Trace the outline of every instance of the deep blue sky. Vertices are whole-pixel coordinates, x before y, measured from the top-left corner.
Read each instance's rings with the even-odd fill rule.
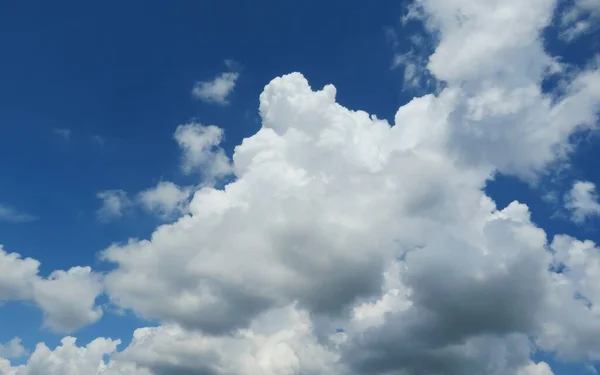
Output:
[[[384,30],[391,26],[401,33],[399,22],[403,3],[396,0],[377,0],[377,7],[368,2],[342,0],[266,1],[131,0],[85,1],[9,0],[0,3],[0,202],[40,217],[36,222],[17,224],[0,222],[0,242],[9,250],[41,260],[43,274],[77,265],[89,265],[101,270],[106,267],[95,255],[111,243],[133,236],[147,236],[157,223],[154,218],[137,214],[133,219],[100,224],[94,215],[101,202],[94,196],[98,191],[117,188],[135,192],[153,185],[161,179],[184,183],[190,182],[177,168],[180,154],[172,135],[176,126],[193,119],[225,128],[227,152],[258,129],[258,94],[274,76],[300,70],[317,89],[330,82],[338,88],[338,101],[346,107],[365,110],[392,121],[398,106],[408,101],[413,95],[402,90],[402,72],[390,69],[394,52]],[[487,189],[502,207],[516,198],[532,206],[533,219],[550,233],[566,233],[600,242],[597,221],[583,229],[556,215],[557,207],[540,199],[540,191],[512,178],[501,177]],[[41,318],[39,311],[11,302],[0,310],[0,343],[19,335],[31,349],[36,341],[46,340],[52,345],[59,337],[40,328]],[[228,107],[206,105],[189,94],[195,81],[211,79],[226,69],[223,59],[232,59],[244,66]],[[596,167],[600,151],[598,138],[588,136],[575,156],[568,176],[587,179],[600,185],[600,174]],[[106,313],[100,325],[85,328],[78,336],[85,341],[99,335],[129,337],[131,328],[143,324],[132,318],[122,319]],[[568,48],[558,42],[550,29],[548,49],[563,54],[567,60],[582,62],[598,50],[589,37]],[[70,140],[62,139],[52,131],[56,128],[71,129]],[[562,192],[571,178],[550,185]]]

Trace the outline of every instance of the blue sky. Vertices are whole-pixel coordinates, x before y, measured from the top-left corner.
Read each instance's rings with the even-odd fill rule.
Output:
[[[427,60],[447,31],[444,27],[432,33],[420,20],[401,21],[411,2],[381,0],[375,4],[357,1],[249,2],[155,1],[53,2],[32,0],[23,2],[9,1],[0,3],[0,125],[0,207],[8,210],[4,218],[0,210],[0,242],[5,250],[38,260],[40,277],[76,266],[88,266],[101,276],[126,264],[102,260],[99,253],[114,243],[124,243],[130,238],[148,238],[159,225],[174,221],[181,212],[166,219],[141,207],[135,195],[165,180],[196,191],[207,175],[206,164],[198,163],[199,173],[186,173],[181,163],[187,156],[174,137],[177,127],[191,122],[223,128],[223,142],[217,145],[231,158],[237,145],[260,130],[259,95],[273,78],[300,71],[315,91],[330,83],[336,87],[336,103],[352,110],[362,110],[393,123],[398,108],[425,94],[455,84],[451,74],[440,69],[427,72]],[[522,161],[516,157],[506,162],[490,155],[489,171],[485,154],[472,173],[495,174],[494,180],[487,180],[484,190],[501,210],[515,200],[528,205],[532,222],[544,230],[549,241],[558,233],[600,244],[599,209],[586,207],[583,221],[573,220],[575,209],[565,202],[576,181],[588,182],[600,187],[597,165],[600,147],[595,121],[582,131],[573,126],[555,142],[539,148],[572,145],[567,157]],[[30,354],[41,341],[53,349],[67,333],[77,337],[80,346],[98,337],[120,338],[126,347],[134,329],[173,321],[163,315],[148,313],[135,302],[118,304],[115,292],[101,292],[96,303],[105,310],[100,320],[71,332],[56,332],[44,325],[44,314],[32,299],[10,300],[0,306],[0,345],[18,336]],[[548,55],[558,57],[565,70],[545,78],[543,89],[548,96],[559,95],[563,85],[585,69],[593,70],[600,44],[594,24],[600,11],[580,2],[561,2],[553,11],[554,17],[539,38]],[[209,82],[227,71],[237,75],[222,104],[208,101],[191,94],[197,82]],[[119,189],[129,197],[121,216],[101,220],[98,213],[103,203],[97,193]],[[588,373],[584,365],[590,361],[577,359],[574,364],[562,364],[551,354],[533,354],[534,361],[547,361],[556,375]],[[578,21],[592,25],[573,38],[564,37],[574,21],[560,23],[571,10]],[[405,74],[410,63],[418,65],[419,85],[410,87]],[[468,143],[459,138],[449,149],[468,149]],[[27,355],[12,359],[13,366],[27,363]],[[591,101],[585,109],[593,113],[599,106]],[[515,142],[508,134],[507,154]],[[226,183],[222,180],[215,182],[218,189]],[[525,176],[531,168],[536,178]],[[478,153],[465,152],[467,159]],[[436,80],[424,83],[433,74]],[[360,154],[360,147],[349,153]]]

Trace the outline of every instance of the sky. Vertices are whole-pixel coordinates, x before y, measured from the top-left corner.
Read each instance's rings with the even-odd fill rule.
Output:
[[[600,175],[596,166],[600,153],[600,2],[596,0],[434,0],[358,2],[345,0],[288,2],[112,0],[100,2],[0,1],[0,375],[323,375],[591,375],[600,369]]]

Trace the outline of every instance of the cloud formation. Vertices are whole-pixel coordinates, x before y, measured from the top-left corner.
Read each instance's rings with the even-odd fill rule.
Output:
[[[590,33],[597,30],[597,25],[600,18],[600,0],[575,0],[571,6],[561,15],[560,20],[561,26],[563,29],[560,35],[565,41],[572,41],[580,37],[585,34]]]
[[[137,329],[129,346],[117,350],[117,341],[101,337],[81,348],[69,337],[53,350],[40,343],[26,365],[12,367],[8,361],[0,362],[0,371],[12,375],[60,374],[145,375],[189,374],[232,375],[405,374],[552,375],[548,364],[530,359],[538,348],[564,359],[592,363],[599,360],[600,252],[594,243],[559,234],[549,243],[546,232],[532,221],[528,206],[518,202],[499,208],[482,189],[499,172],[532,182],[553,163],[567,159],[572,148],[568,138],[578,130],[595,128],[600,101],[600,72],[595,65],[571,75],[560,74],[565,68],[544,50],[541,31],[551,23],[556,5],[552,0],[520,1],[417,0],[412,13],[440,39],[426,66],[432,76],[445,84],[439,92],[418,97],[398,109],[393,124],[362,111],[348,109],[336,102],[336,88],[331,84],[315,91],[300,72],[272,79],[258,98],[262,129],[238,145],[230,159],[221,148],[223,129],[194,123],[178,126],[174,137],[183,150],[182,168],[187,174],[198,170],[210,183],[232,174],[232,180],[221,190],[202,182],[194,192],[188,208],[176,221],[159,226],[149,238],[111,245],[100,255],[114,266],[102,279],[109,301],[146,319],[159,320],[160,326]],[[544,92],[540,86],[548,74],[558,74],[565,91],[557,97]],[[169,186],[169,196],[180,197],[180,188]]]
[[[55,135],[63,139],[64,140],[69,140],[71,135],[71,130],[66,128],[54,128],[52,130]]]
[[[4,205],[5,204],[0,204],[0,222],[21,223],[25,223],[35,221],[39,218],[26,212],[22,212],[12,207]]]
[[[11,300],[32,302],[44,312],[44,325],[54,331],[62,333],[67,333],[99,320],[102,315],[102,311],[100,307],[95,306],[96,297],[102,292],[101,278],[88,267],[74,267],[66,271],[58,270],[53,272],[46,278],[38,276],[40,263],[36,260],[31,258],[22,258],[18,253],[8,253],[0,245],[0,301],[7,301]]]
[[[226,72],[217,76],[211,81],[201,81],[196,83],[192,90],[192,95],[198,99],[208,103],[214,103],[224,105],[228,103],[228,98],[235,88],[236,82],[239,77],[239,73],[235,72]]]
[[[138,194],[138,198],[142,206],[147,210],[155,213],[165,219],[171,218],[174,215],[186,213],[188,209],[187,207],[188,199],[191,193],[191,188],[187,187],[181,187],[169,181],[161,181],[154,187],[146,189]]]
[[[96,194],[96,197],[102,201],[101,207],[97,210],[96,215],[100,221],[107,222],[116,219],[121,218],[126,210],[132,205],[132,202],[125,191],[118,189],[102,191]]]
[[[23,346],[20,338],[13,338],[13,339],[4,344],[0,344],[0,357],[8,358],[10,359],[14,358],[18,358],[26,354],[27,352]]]
[[[200,172],[203,176],[204,180],[209,181],[227,176],[232,171],[229,159],[222,148],[219,145],[223,139],[223,129],[213,125],[205,126],[196,122],[192,122],[177,127],[174,137],[182,151],[182,162],[181,167],[184,173],[189,174],[193,172]]]
[[[599,199],[596,193],[596,185],[588,181],[576,181],[573,185],[570,191],[566,193],[564,198],[565,202],[565,208],[570,211],[572,220],[577,223],[582,223],[589,217],[600,215],[600,204]]]

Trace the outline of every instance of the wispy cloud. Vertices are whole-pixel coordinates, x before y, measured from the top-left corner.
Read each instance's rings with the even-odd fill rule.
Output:
[[[34,215],[20,211],[12,207],[0,203],[0,222],[21,223],[31,222],[38,219],[38,217]]]
[[[91,139],[92,139],[92,141],[100,147],[104,147],[106,144],[106,138],[102,136],[98,135],[93,135]]]
[[[570,42],[587,33],[597,30],[600,17],[600,1],[596,0],[575,0],[571,6],[564,11],[560,17],[560,27],[562,27],[560,37],[565,41]]]
[[[55,135],[65,140],[69,140],[71,135],[71,130],[66,128],[55,128],[51,130]]]

